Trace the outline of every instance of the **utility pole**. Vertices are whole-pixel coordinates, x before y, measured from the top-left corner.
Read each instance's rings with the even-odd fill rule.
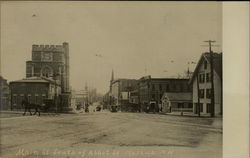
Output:
[[[214,94],[214,77],[213,77],[214,75],[213,70],[214,70],[213,65],[214,67],[213,62],[213,54],[212,47],[212,43],[215,43],[216,41],[209,40],[207,41],[203,41],[206,42],[209,44],[210,62],[211,78],[211,100],[210,115],[212,117],[214,117],[215,113],[215,102],[214,97],[215,99]]]

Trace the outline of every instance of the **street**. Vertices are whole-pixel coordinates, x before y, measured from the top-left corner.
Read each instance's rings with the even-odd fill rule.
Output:
[[[152,158],[150,157],[181,158],[185,157],[200,158],[222,158],[222,118],[207,118],[185,117],[155,114],[135,113],[111,113],[107,111],[98,112],[71,114],[62,114],[58,115],[52,114],[42,114],[40,117],[36,116],[21,116],[21,114],[1,114],[1,157],[7,158],[22,157],[28,158],[39,157],[45,158],[56,157],[74,158],[83,157],[93,158],[98,157],[125,157],[145,157]]]

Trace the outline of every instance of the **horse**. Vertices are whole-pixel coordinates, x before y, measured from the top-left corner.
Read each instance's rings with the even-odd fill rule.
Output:
[[[43,106],[42,106],[38,104],[30,103],[27,101],[23,100],[22,103],[22,107],[23,105],[25,110],[23,114],[24,115],[25,115],[27,110],[28,111],[30,112],[30,116],[31,114],[32,116],[31,109],[34,109],[35,111],[33,115],[36,115],[37,111],[40,117],[40,111],[44,111],[48,112],[50,107],[50,105],[46,105],[46,104]]]

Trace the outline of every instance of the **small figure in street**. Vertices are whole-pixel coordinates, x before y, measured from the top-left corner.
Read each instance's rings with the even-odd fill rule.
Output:
[[[89,111],[89,105],[87,103],[85,107],[85,112],[88,113]]]

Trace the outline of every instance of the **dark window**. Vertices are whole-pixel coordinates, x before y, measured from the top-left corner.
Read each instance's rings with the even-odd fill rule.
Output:
[[[176,89],[176,85],[174,83],[173,85],[173,91],[177,90]]]
[[[36,95],[35,98],[35,103],[38,104],[38,95]]]
[[[160,83],[159,87],[159,90],[162,91],[162,85]]]
[[[155,94],[152,94],[152,99],[155,99]]]
[[[206,98],[211,98],[211,89],[206,89]]]
[[[188,108],[193,108],[193,104],[191,103],[189,103],[188,106]]]
[[[204,69],[207,69],[207,62],[208,61],[204,60]]]
[[[180,84],[180,91],[183,91],[183,86],[184,85]]]
[[[13,95],[13,104],[17,104],[17,96],[15,95]]]
[[[152,90],[155,90],[155,86],[156,85],[152,84]]]
[[[210,113],[211,111],[211,104],[207,104],[207,113]]]
[[[28,101],[30,104],[31,100],[31,95],[28,95]]]
[[[204,98],[204,89],[201,89],[199,90],[200,94],[200,98]]]
[[[203,112],[203,103],[200,103],[200,112]]]
[[[169,84],[167,84],[166,87],[166,91],[169,91]]]
[[[148,88],[150,88],[150,84],[148,82]]]
[[[183,103],[178,103],[178,108],[183,108],[184,103],[183,105]]]
[[[200,83],[204,83],[205,79],[205,74],[199,74],[199,81]]]
[[[206,82],[210,82],[210,73],[206,73]]]

